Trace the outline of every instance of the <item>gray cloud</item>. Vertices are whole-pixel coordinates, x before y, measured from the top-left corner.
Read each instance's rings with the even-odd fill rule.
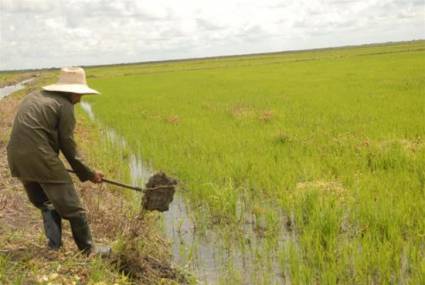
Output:
[[[235,38],[244,40],[245,41],[249,43],[258,41],[266,38],[270,35],[262,26],[258,25],[254,25],[252,26],[248,26],[241,29],[238,34],[236,34]]]
[[[348,5],[361,2],[363,0],[331,0],[333,1],[329,1],[326,3],[333,5]]]
[[[218,25],[211,21],[206,19],[200,18],[196,18],[196,22],[199,28],[202,29],[212,31],[216,30],[220,30],[224,28],[223,26]]]

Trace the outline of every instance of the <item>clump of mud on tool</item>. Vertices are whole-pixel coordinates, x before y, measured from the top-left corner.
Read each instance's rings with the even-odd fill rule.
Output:
[[[162,212],[169,210],[169,205],[173,200],[175,189],[177,184],[177,180],[169,177],[163,172],[158,172],[152,176],[146,184],[144,191],[144,195],[142,201],[142,206],[144,210],[150,210],[148,211],[156,210]]]

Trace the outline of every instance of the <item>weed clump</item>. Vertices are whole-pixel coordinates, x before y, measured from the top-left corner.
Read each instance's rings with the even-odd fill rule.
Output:
[[[266,123],[271,121],[272,120],[274,116],[274,112],[269,110],[270,111],[264,111],[259,114],[258,119],[261,121]]]
[[[118,270],[126,275],[130,278],[144,284],[155,284],[159,280],[164,280],[175,281],[181,284],[188,284],[186,276],[171,265],[169,253],[164,250],[168,245],[156,232],[151,225],[155,223],[156,216],[152,214],[147,214],[142,211],[131,220],[123,230],[122,236],[117,242],[115,248],[115,253],[112,258],[112,263],[116,266]]]
[[[280,130],[275,136],[275,137],[274,141],[278,144],[285,144],[291,141],[291,140],[290,136],[286,133]]]
[[[170,124],[173,125],[177,125],[179,124],[181,120],[179,116],[175,115],[174,115],[167,117],[165,121]]]

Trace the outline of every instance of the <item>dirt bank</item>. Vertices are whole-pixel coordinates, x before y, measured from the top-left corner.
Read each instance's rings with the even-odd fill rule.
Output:
[[[156,284],[187,283],[186,278],[171,265],[167,242],[162,239],[157,230],[156,223],[158,216],[151,214],[140,216],[119,191],[112,191],[105,185],[97,185],[75,182],[87,210],[93,234],[97,243],[105,243],[114,245],[115,254],[111,259],[105,260],[84,257],[78,254],[72,239],[68,223],[64,222],[64,247],[57,252],[48,251],[45,246],[46,241],[43,233],[40,213],[29,203],[19,182],[10,176],[6,156],[6,146],[12,123],[19,102],[29,89],[37,88],[45,82],[51,80],[52,75],[35,79],[27,89],[0,100],[0,284],[46,284],[50,282],[57,284],[82,284],[104,282],[101,284]],[[80,122],[77,128],[77,138],[84,154],[90,155],[90,148],[98,137],[96,130],[90,129]]]

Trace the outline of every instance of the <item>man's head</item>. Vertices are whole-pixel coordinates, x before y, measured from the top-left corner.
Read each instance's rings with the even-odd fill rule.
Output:
[[[71,93],[69,93],[69,96],[71,100],[72,104],[74,104],[74,105],[80,102],[81,100],[81,98],[83,94]]]

